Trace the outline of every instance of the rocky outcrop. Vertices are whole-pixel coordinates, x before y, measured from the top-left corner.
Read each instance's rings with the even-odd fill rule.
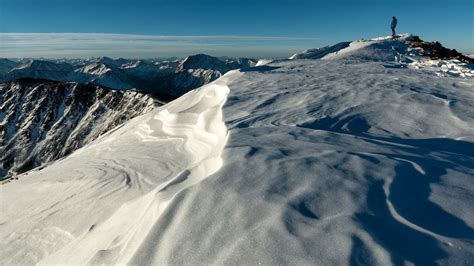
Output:
[[[455,59],[460,61],[464,63],[468,63],[470,64],[474,63],[474,59],[464,55],[460,53],[454,49],[450,49],[443,47],[441,43],[437,42],[426,42],[422,40],[417,36],[414,36],[412,41],[408,45],[413,48],[415,47],[419,48],[420,55],[427,56],[434,60],[440,59],[447,60]]]

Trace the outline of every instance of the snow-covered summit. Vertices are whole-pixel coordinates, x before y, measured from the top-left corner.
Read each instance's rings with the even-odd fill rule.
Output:
[[[474,61],[456,51],[445,48],[438,42],[434,43],[425,42],[419,39],[419,37],[409,34],[403,34],[395,38],[388,36],[380,37],[367,40],[358,40],[350,42],[343,42],[330,46],[315,49],[311,49],[293,55],[288,59],[309,59],[332,60],[353,60],[376,61],[388,63],[392,62],[398,64],[394,67],[412,67],[418,69],[422,68],[436,72],[439,75],[451,75],[465,77],[474,77]]]
[[[330,46],[314,49],[310,49],[300,53],[295,54],[289,58],[292,59],[321,59],[325,60],[344,59],[369,60],[380,61],[391,61],[394,57],[397,51],[408,49],[409,42],[413,40],[414,36],[410,34],[404,34],[395,39],[390,36],[379,37],[367,40],[363,39],[349,42],[343,42]]]
[[[103,75],[113,70],[106,65],[107,64],[99,63],[94,63],[85,66],[82,68],[78,69],[78,72],[88,73],[90,74],[99,75]]]

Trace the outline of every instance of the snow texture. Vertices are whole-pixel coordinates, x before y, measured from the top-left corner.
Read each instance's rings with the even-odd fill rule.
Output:
[[[189,93],[173,102],[137,118],[103,136],[91,144],[77,151],[72,155],[45,168],[22,176],[20,180],[1,186],[1,255],[2,265],[12,264],[53,263],[125,263],[130,261],[168,206],[179,192],[199,182],[217,170],[222,164],[221,153],[227,138],[227,130],[222,118],[222,106],[228,93],[228,87],[217,82]],[[31,189],[26,198],[17,196]]]
[[[83,264],[182,265],[232,264],[299,265],[385,265],[418,264],[469,265],[474,261],[474,169],[474,81],[471,77],[442,76],[393,62],[393,40],[381,38],[373,45],[348,46],[332,56],[328,54],[315,60],[297,59],[271,62],[229,73],[219,79],[168,104],[132,120],[66,158],[38,171],[32,171],[1,187],[0,242],[0,263]]]

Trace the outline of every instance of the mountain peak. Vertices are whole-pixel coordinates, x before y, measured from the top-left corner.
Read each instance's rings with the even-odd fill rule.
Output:
[[[388,36],[379,37],[367,40],[363,39],[350,42],[343,42],[330,46],[326,46],[321,48],[311,49],[293,55],[288,59],[309,59],[332,60],[342,60],[371,61],[402,64],[399,66],[412,66],[416,68],[431,68],[437,71],[441,74],[458,75],[462,77],[473,76],[474,72],[469,64],[474,63],[472,58],[465,56],[453,49],[446,48],[438,42],[427,42],[422,40],[417,36],[410,34],[403,34],[395,38]]]
[[[102,56],[104,57],[97,57],[92,59],[91,62],[99,63],[107,65],[109,67],[113,67],[117,68],[121,67],[122,64],[125,64],[129,62],[130,61],[122,58],[116,60],[106,56]]]
[[[181,63],[182,69],[195,69],[199,68],[206,69],[210,69],[214,67],[218,67],[226,63],[222,62],[219,58],[204,54],[197,54],[195,55],[191,55],[184,59]]]

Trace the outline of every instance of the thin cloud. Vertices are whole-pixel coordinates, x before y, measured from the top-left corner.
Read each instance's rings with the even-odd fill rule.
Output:
[[[206,52],[215,55],[244,56],[255,56],[259,54],[263,56],[283,56],[292,52],[297,49],[307,48],[306,43],[314,43],[320,39],[311,37],[275,36],[174,36],[150,35],[93,33],[0,33],[0,56],[9,58],[18,57],[85,57],[105,55],[115,57],[126,57],[130,58],[143,57],[184,56],[195,53]]]

